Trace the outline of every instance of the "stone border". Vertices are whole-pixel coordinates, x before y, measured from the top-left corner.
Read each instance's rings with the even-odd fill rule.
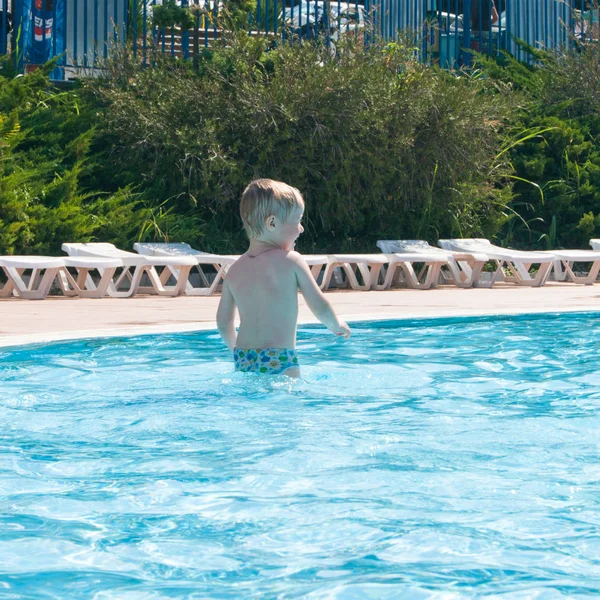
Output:
[[[0,348],[7,348],[64,341],[73,341],[84,339],[120,337],[135,337],[139,336],[181,333],[200,331],[216,331],[216,321],[209,322],[199,322],[191,324],[140,326],[125,328],[113,328],[59,332],[52,332],[37,334],[11,335],[0,337]],[[384,316],[380,314],[354,314],[344,315],[344,319],[351,323],[368,322],[381,322],[393,320],[407,321],[412,320],[431,320],[455,318],[493,317],[512,316],[574,314],[600,313],[600,306],[597,308],[576,306],[568,309],[564,308],[552,310],[547,308],[518,310],[508,309],[476,309],[461,311],[460,315],[451,310],[437,311],[433,314],[388,315]],[[298,326],[318,324],[318,319],[299,319]]]

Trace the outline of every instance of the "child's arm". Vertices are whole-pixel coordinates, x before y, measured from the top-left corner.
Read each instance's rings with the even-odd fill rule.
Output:
[[[236,307],[234,297],[225,279],[223,284],[221,298],[218,306],[216,319],[219,332],[224,341],[230,350],[234,349],[236,341],[236,330],[234,325],[235,311]]]
[[[299,288],[313,314],[331,331],[338,336],[342,336],[347,339],[351,334],[350,329],[346,323],[338,318],[329,302],[318,286],[306,262],[298,253],[294,252],[292,257],[296,266],[296,275]]]

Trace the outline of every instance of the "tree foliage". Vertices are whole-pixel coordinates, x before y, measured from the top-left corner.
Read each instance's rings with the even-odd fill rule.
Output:
[[[143,69],[126,56],[116,57],[108,77],[88,82],[86,90],[102,109],[105,117],[97,138],[104,149],[103,171],[117,187],[136,182],[158,203],[168,201],[176,215],[198,214],[204,225],[203,240],[190,233],[192,240],[213,251],[240,250],[243,240],[236,207],[243,187],[256,176],[281,179],[299,188],[307,198],[307,230],[303,238],[304,249],[318,250],[371,249],[380,237],[421,237],[434,240],[441,235],[494,235],[506,218],[504,207],[510,199],[510,182],[506,177],[500,131],[512,110],[506,86],[463,73],[452,74],[418,63],[413,48],[406,45],[376,43],[363,50],[361,41],[349,40],[339,46],[337,60],[325,60],[326,49],[318,44],[282,44],[275,50],[269,48],[266,41],[241,34],[228,37],[220,46],[204,52],[195,69],[181,61],[157,56],[153,69]]]

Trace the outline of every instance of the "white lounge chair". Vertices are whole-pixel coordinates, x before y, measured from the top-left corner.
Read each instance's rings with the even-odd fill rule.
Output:
[[[34,300],[46,298],[54,281],[60,269],[64,267],[64,262],[62,258],[58,257],[32,256],[0,256],[0,268],[6,276],[6,282],[0,290],[0,297],[8,297],[14,295],[21,298]],[[27,271],[31,271],[28,281],[23,277]]]
[[[321,285],[323,281],[327,267],[329,261],[327,255],[305,254],[307,255],[302,255],[305,260],[310,268],[312,274],[316,281]]]
[[[112,279],[108,285],[108,295],[112,297],[129,297],[137,293],[153,293],[166,296],[177,296],[184,292],[190,271],[197,263],[193,257],[183,256],[160,257],[144,256],[118,249],[111,243],[64,243],[61,248],[72,257],[88,257],[121,259],[123,265],[123,269],[116,279]],[[174,267],[177,274],[174,285],[166,285],[173,274],[168,267]],[[141,287],[143,274],[147,276],[151,287]],[[119,286],[129,279],[128,289],[120,291]],[[158,274],[156,267],[163,267],[162,274]],[[98,269],[102,274],[104,270]]]
[[[117,269],[124,268],[124,260],[113,258],[79,257],[63,257],[64,267],[59,269],[57,277],[64,296],[76,296],[88,298],[101,298],[107,295]],[[97,271],[98,277],[94,278],[90,272]]]
[[[377,289],[380,274],[383,266],[389,262],[385,255],[377,254],[331,254],[327,256],[327,264],[320,285],[321,289],[325,290],[329,288],[336,269],[340,269],[345,276],[341,281],[337,281],[337,287],[345,287],[349,286],[355,290],[364,290]],[[359,275],[363,282],[358,279]]]
[[[419,240],[379,240],[376,245],[386,254],[395,256],[404,273],[407,286],[423,289],[435,286],[438,281],[438,273],[447,281],[460,287],[467,288],[480,285],[480,277],[481,271],[488,258],[485,254],[479,253],[454,252],[445,250],[432,246],[425,241]],[[423,265],[417,275],[414,269],[414,263],[419,263]],[[387,276],[391,287],[393,274],[388,272]],[[392,269],[393,263],[388,268]]]
[[[220,255],[207,253],[196,250],[186,243],[135,243],[133,247],[136,252],[143,256],[160,257],[178,257],[182,256],[191,257],[196,261],[195,266],[198,272],[202,286],[194,287],[188,278],[185,288],[186,295],[212,295],[221,284],[228,269],[239,257],[238,255]],[[207,274],[201,267],[211,266],[217,271],[211,282]],[[171,275],[178,276],[177,269],[172,266],[168,266]]]
[[[596,280],[600,271],[600,244],[593,244],[598,240],[590,240],[590,245],[595,249],[591,250],[581,249],[583,250],[553,250],[549,252],[555,259],[553,266],[553,273],[555,281],[571,281],[578,284],[592,285]],[[578,270],[574,267],[579,264]]]
[[[546,281],[555,260],[554,255],[541,252],[533,252],[513,250],[493,245],[489,240],[481,238],[471,238],[467,239],[451,239],[438,241],[439,246],[446,250],[470,253],[476,252],[484,254],[498,266],[492,276],[491,285],[498,281],[505,281],[522,285],[536,287],[543,285]],[[537,265],[537,270],[531,268]]]

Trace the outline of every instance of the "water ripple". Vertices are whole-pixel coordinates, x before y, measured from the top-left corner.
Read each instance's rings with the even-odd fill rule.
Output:
[[[600,322],[596,315],[546,315],[537,317],[428,320],[359,325],[346,345],[314,326],[298,331],[303,377],[301,381],[234,374],[229,356],[214,332],[65,342],[1,350],[0,368],[0,598],[312,598],[316,599],[509,597],[514,599],[595,597],[600,586],[600,361],[597,350]]]

